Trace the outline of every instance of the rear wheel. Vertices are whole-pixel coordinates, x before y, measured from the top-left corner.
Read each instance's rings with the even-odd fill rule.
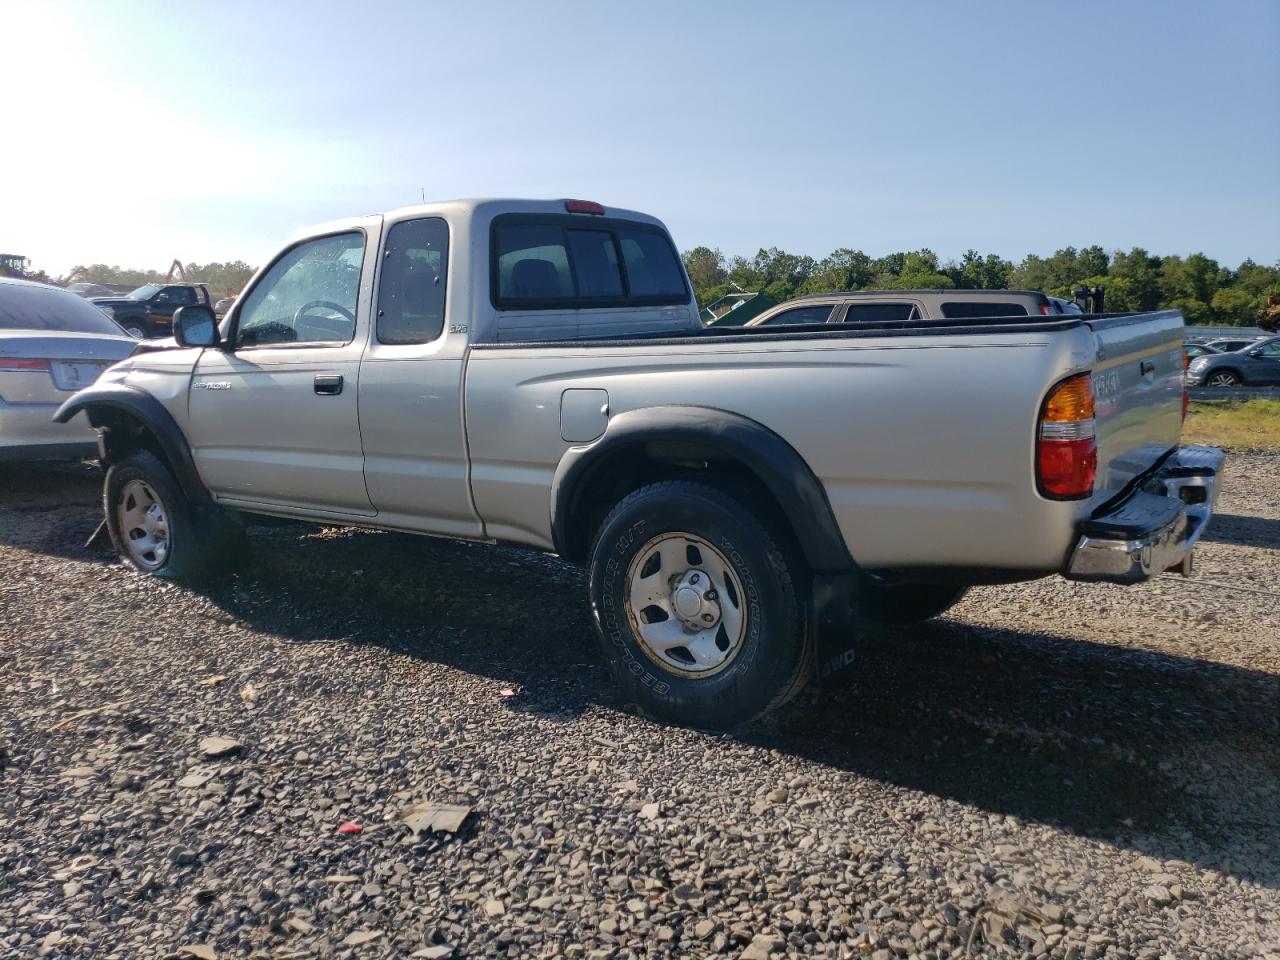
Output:
[[[673,480],[644,487],[622,500],[604,521],[592,549],[588,584],[595,624],[604,655],[627,699],[647,714],[669,722],[719,729],[735,726],[775,709],[796,694],[812,674],[812,657],[797,581],[804,581],[804,572],[793,568],[768,533],[741,504],[708,485]]]
[[[921,622],[940,615],[960,600],[967,592],[968,587],[939,584],[908,582],[898,582],[867,576],[860,580],[856,593],[856,611],[862,617],[873,622],[892,625],[901,625]]]
[[[241,559],[247,551],[243,528],[238,518],[218,508],[198,509],[189,504],[171,473],[157,457],[146,451],[138,451],[110,465],[104,487],[104,513],[112,542],[120,556],[141,573],[167,578],[186,579],[223,571]]]
[[[1221,370],[1212,372],[1207,379],[1206,385],[1214,387],[1229,387],[1238,385],[1242,382],[1239,374],[1231,370]]]

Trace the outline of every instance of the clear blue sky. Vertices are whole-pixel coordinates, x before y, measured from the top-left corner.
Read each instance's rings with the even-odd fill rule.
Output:
[[[845,245],[876,254],[928,246],[947,259],[970,247],[1015,258],[1071,244],[1206,253],[1232,266],[1248,255],[1267,264],[1280,259],[1280,1],[1191,2],[561,3],[278,2],[82,3],[0,0],[0,73],[6,100],[0,167],[0,246],[56,273],[80,261],[164,268],[170,259],[262,261],[299,225],[431,199],[471,196],[581,197],[652,212],[666,221],[682,249],[703,243],[745,255],[771,245],[818,256]]]

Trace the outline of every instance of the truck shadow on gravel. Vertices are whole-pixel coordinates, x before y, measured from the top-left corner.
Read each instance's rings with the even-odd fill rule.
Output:
[[[997,813],[1047,823],[1164,859],[1181,859],[1280,887],[1280,825],[1256,817],[1273,806],[1280,779],[1280,677],[1226,665],[1032,632],[981,628],[945,618],[910,630],[888,631],[869,639],[851,678],[837,690],[811,691],[778,715],[735,733],[736,740]],[[594,646],[580,570],[541,554],[393,534],[285,525],[253,531],[257,560],[247,572],[203,592],[230,615],[294,643],[330,639],[376,645],[502,682],[520,691],[509,706],[569,720],[598,705],[618,708],[614,686]]]
[[[1210,524],[1202,536],[1203,540],[1234,545],[1280,550],[1280,519],[1274,519],[1219,513],[1215,513]]]

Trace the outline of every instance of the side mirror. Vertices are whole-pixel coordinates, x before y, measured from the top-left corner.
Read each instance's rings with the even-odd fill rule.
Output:
[[[1247,351],[1247,355],[1252,358],[1258,358],[1263,355],[1261,349],[1256,349]]]
[[[210,347],[217,346],[219,342],[219,333],[215,316],[211,308],[206,305],[189,305],[180,308],[174,313],[173,324],[174,337],[179,345],[190,347]]]

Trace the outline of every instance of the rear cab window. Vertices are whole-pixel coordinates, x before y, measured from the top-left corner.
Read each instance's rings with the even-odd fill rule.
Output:
[[[691,299],[679,258],[669,237],[661,228],[634,221],[568,215],[510,214],[496,217],[491,228],[491,300],[498,310],[579,309],[687,304]]]

